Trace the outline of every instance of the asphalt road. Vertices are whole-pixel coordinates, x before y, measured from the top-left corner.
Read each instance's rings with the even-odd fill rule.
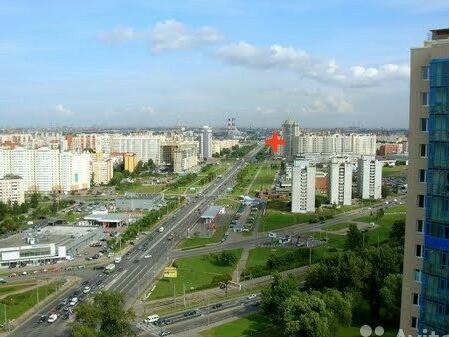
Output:
[[[104,289],[109,289],[123,293],[127,307],[131,307],[136,299],[156,278],[170,259],[170,254],[180,239],[184,237],[187,230],[198,219],[201,214],[218,196],[226,194],[227,188],[233,186],[237,174],[246,164],[247,160],[253,158],[262,146],[258,146],[246,156],[238,161],[220,179],[216,179],[203,190],[197,197],[193,198],[157,227],[164,227],[164,231],[160,232],[156,229],[135,246],[123,257],[121,262],[117,265],[117,269],[122,271],[107,275],[100,272],[93,275],[86,274],[85,280],[94,292]],[[37,323],[39,316],[45,315],[59,304],[65,298],[74,296],[74,292],[82,292],[83,286],[78,287],[60,295],[9,335],[15,337],[39,337],[43,336],[50,337],[64,337],[69,335],[67,321],[59,317],[55,323]],[[61,307],[58,313],[63,314],[65,308]],[[175,239],[169,240],[173,233]]]

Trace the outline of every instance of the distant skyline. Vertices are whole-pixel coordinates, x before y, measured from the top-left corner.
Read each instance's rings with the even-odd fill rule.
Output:
[[[121,1],[107,0],[67,2],[0,1],[0,127],[90,126],[155,127],[181,124],[223,126],[227,117],[236,117],[238,126],[254,126],[275,127],[291,116],[303,127],[339,127],[348,126],[398,128],[408,128],[409,80],[409,53],[411,47],[421,46],[430,29],[446,28],[449,14],[449,2],[442,0],[390,0],[368,1],[345,0],[308,1],[226,0],[162,1]]]

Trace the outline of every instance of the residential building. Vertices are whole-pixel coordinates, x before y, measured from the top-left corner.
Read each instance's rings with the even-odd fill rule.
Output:
[[[124,170],[128,171],[130,173],[134,172],[135,169],[138,163],[136,154],[132,153],[125,153],[124,152],[123,157]]]
[[[340,157],[336,157],[331,160],[329,167],[329,182],[328,189],[329,203],[337,205],[351,205],[352,199],[352,181],[353,171],[351,163],[345,158]]]
[[[282,147],[282,154],[287,160],[291,160],[295,157],[298,152],[298,139],[300,131],[299,125],[295,120],[289,119],[284,122],[282,126],[282,133],[285,144]]]
[[[206,160],[211,158],[213,153],[212,150],[212,129],[207,126],[204,126],[201,133],[200,132],[199,141],[199,155],[200,159],[204,159]]]
[[[198,165],[198,142],[191,140],[186,140],[178,135],[173,135],[170,139],[166,139],[161,148],[161,165],[170,168],[173,172],[178,173],[182,173],[189,170],[194,167]]]
[[[358,182],[357,180],[358,187],[358,194],[361,199],[381,199],[382,195],[382,164],[380,161],[376,160],[374,156],[362,156],[358,161]]]
[[[449,125],[448,121],[449,109],[449,29],[440,29],[431,31],[431,39],[425,42],[423,46],[411,49],[411,69],[409,143],[408,189],[404,259],[402,302],[400,326],[405,335],[447,335],[449,331],[449,190]]]
[[[239,140],[237,139],[220,139],[222,140],[213,139],[212,142],[212,152],[213,154],[218,153],[218,154],[221,153],[222,150],[227,149],[233,149],[231,148],[239,144]]]
[[[384,144],[380,145],[377,151],[377,154],[384,157],[389,155],[392,154],[396,154],[401,153],[402,145],[394,143],[390,144]]]
[[[292,170],[292,194],[291,211],[294,213],[300,213],[315,212],[315,183],[316,169],[314,165],[303,159],[295,159]]]
[[[137,162],[139,161],[148,162],[151,158],[155,165],[159,167],[161,155],[161,146],[165,138],[162,136],[154,135],[149,131],[148,133],[127,135],[127,136],[117,134],[112,136],[111,140],[111,144],[112,152],[127,153],[135,153],[136,155]]]
[[[103,184],[108,184],[113,177],[113,167],[112,160],[107,156],[101,153],[97,153],[92,155],[92,176],[94,184],[98,185]]]
[[[7,204],[15,204],[19,205],[25,203],[25,187],[23,179],[21,177],[12,175],[7,175],[0,179],[0,202]]]

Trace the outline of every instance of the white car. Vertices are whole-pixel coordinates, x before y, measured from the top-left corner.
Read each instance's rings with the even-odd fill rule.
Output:
[[[164,231],[164,227],[161,227],[157,230],[161,233]]]
[[[248,300],[252,300],[256,298],[257,296],[257,294],[251,294],[248,296],[247,297]]]
[[[48,318],[47,322],[49,323],[53,323],[57,320],[58,316],[57,314],[51,314]]]
[[[70,306],[74,306],[78,303],[78,299],[77,297],[73,297],[70,301],[69,304]]]
[[[91,290],[92,289],[88,286],[85,286],[87,287],[84,287],[83,292],[84,293],[86,294],[90,292]]]
[[[268,235],[269,238],[276,238],[277,236],[277,234],[273,232],[269,232]]]
[[[147,259],[151,258],[152,257],[151,253],[150,255],[145,255],[144,258]]]

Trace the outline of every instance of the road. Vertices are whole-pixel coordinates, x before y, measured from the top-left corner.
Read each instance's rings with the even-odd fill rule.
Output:
[[[123,293],[126,307],[130,307],[144,290],[155,280],[170,259],[170,253],[175,247],[180,239],[184,237],[187,230],[199,217],[204,210],[218,197],[226,193],[228,188],[234,185],[237,174],[246,164],[247,160],[253,158],[263,145],[259,145],[243,158],[239,160],[220,178],[213,181],[196,197],[192,198],[157,227],[165,227],[161,233],[156,229],[130,250],[116,268],[123,271],[108,275],[100,272],[88,278],[86,282],[94,292],[104,289],[114,290]],[[12,332],[9,336],[18,337],[38,337],[42,336],[55,337],[68,336],[69,332],[66,322],[60,318],[53,324],[44,323],[36,324],[38,316],[46,314],[66,297],[72,297],[77,293],[82,293],[83,286],[79,286],[70,292],[62,294],[41,310],[32,318]],[[175,239],[168,240],[173,234]],[[64,313],[64,307],[59,312]]]

